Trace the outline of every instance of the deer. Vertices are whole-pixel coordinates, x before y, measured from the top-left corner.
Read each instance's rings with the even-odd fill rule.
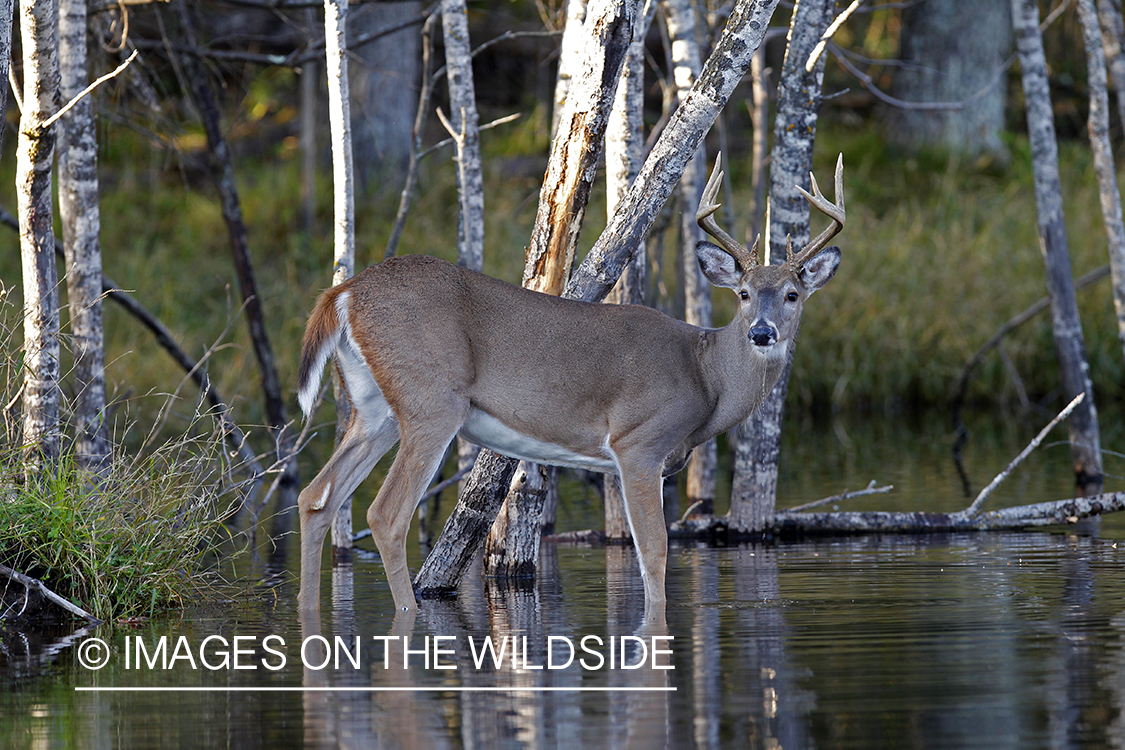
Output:
[[[332,517],[378,462],[398,442],[398,453],[366,515],[397,610],[408,612],[418,608],[407,565],[405,542],[413,513],[455,436],[519,459],[614,474],[621,478],[628,522],[641,567],[647,623],[664,623],[667,534],[662,504],[661,478],[682,469],[692,448],[742,422],[767,396],[790,358],[805,299],[832,279],[840,263],[840,248],[827,244],[845,226],[842,153],[835,169],[835,203],[826,200],[811,174],[811,192],[798,188],[811,205],[831,219],[830,226],[797,253],[789,241],[784,264],[758,263],[758,237],[750,251],[718,226],[714,218],[723,172],[718,158],[696,212],[697,224],[718,242],[698,241],[695,255],[710,284],[733,290],[740,302],[730,324],[717,330],[695,327],[646,306],[583,302],[531,291],[425,255],[396,257],[370,267],[319,295],[307,324],[299,362],[298,400],[307,420],[312,414],[325,364],[333,358],[340,383],[353,408],[347,429],[325,466],[299,495],[301,555],[298,607],[302,613],[318,611],[322,549]]]

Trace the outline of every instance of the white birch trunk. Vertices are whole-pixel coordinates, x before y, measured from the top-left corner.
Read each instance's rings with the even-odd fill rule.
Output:
[[[1041,251],[1046,271],[1046,281],[1051,304],[1054,337],[1064,397],[1069,400],[1085,391],[1086,397],[1069,419],[1072,462],[1075,469],[1078,495],[1088,496],[1100,493],[1104,480],[1101,461],[1098,422],[1071,270],[1063,211],[1056,136],[1047,77],[1047,68],[1039,25],[1039,10],[1035,0],[1012,0],[1013,31],[1020,60],[1034,175]]]
[[[334,258],[332,282],[334,286],[352,277],[355,271],[354,200],[354,184],[351,140],[350,109],[346,48],[346,24],[349,0],[325,0],[326,69],[328,85],[333,181],[333,229]],[[342,505],[332,526],[332,544],[336,550],[348,550],[353,546],[352,501],[349,497]],[[337,409],[337,443],[342,436],[349,421],[351,407],[339,383],[334,380],[334,390]]]
[[[572,78],[576,76],[581,63],[583,35],[583,27],[587,11],[587,0],[568,0],[562,38],[560,44],[559,61],[554,94],[554,103],[551,132],[552,141],[557,133],[558,127],[567,99]]]
[[[28,452],[27,463],[29,474],[37,467],[50,467],[58,460],[61,446],[59,418],[59,308],[53,227],[52,168],[56,136],[53,127],[43,128],[42,124],[59,108],[59,77],[57,41],[57,6],[53,0],[28,0],[21,4],[19,16],[23,55],[24,90],[18,140],[16,181],[24,294],[24,335],[25,377],[23,397],[23,440]]]
[[[11,64],[12,38],[14,27],[15,0],[0,0],[0,72],[5,72],[9,70]],[[0,74],[0,123],[6,123],[6,107],[9,94],[9,80],[7,74]],[[3,143],[3,132],[4,128],[0,128],[0,147]]]
[[[680,182],[681,211],[680,215],[685,305],[685,322],[704,328],[712,327],[711,288],[697,262],[694,248],[704,236],[694,217],[706,180],[706,154],[702,140],[685,169]],[[695,12],[690,0],[662,0],[662,8],[670,39],[673,78],[677,96],[681,100],[688,95],[702,69],[701,55],[697,41]],[[697,512],[712,513],[717,469],[717,441],[713,438],[694,449],[688,462],[686,487],[688,507],[698,503]]]
[[[607,217],[612,217],[639,172],[643,159],[644,137],[643,109],[645,53],[645,41],[655,10],[656,0],[647,0],[637,18],[631,43],[607,126],[606,147]],[[643,238],[633,250],[634,257],[605,301],[614,304],[643,304],[646,282],[646,258]],[[626,539],[631,538],[621,487],[616,475],[605,475],[603,482],[606,536],[610,539]]]
[[[779,264],[786,260],[787,237],[791,236],[795,253],[809,241],[809,205],[796,188],[797,184],[808,190],[818,113],[822,97],[822,84],[825,59],[823,54],[812,71],[806,71],[806,63],[813,49],[833,19],[835,3],[831,0],[801,0],[792,16],[785,59],[782,66],[770,169],[770,185],[766,247],[770,256],[764,262]],[[761,531],[769,527],[775,510],[783,408],[789,377],[788,365],[762,405],[735,430],[735,460],[730,515],[732,527],[743,532]]]
[[[104,341],[102,317],[102,268],[98,193],[97,148],[92,94],[80,99],[60,121],[58,164],[59,174],[59,206],[62,222],[70,316],[71,338],[74,358],[76,457],[79,466],[99,471],[108,467],[110,451],[105,415]],[[88,85],[86,36],[87,17],[85,0],[61,0],[59,12],[59,52],[62,98],[69,102]]]
[[[458,265],[479,271],[483,263],[484,225],[484,194],[479,134],[479,119],[477,110],[465,0],[442,0],[442,21],[450,102],[450,119],[456,133],[459,205],[458,240]]]
[[[1121,199],[1109,133],[1110,126],[1106,59],[1102,44],[1102,33],[1094,0],[1078,0],[1078,14],[1083,27],[1088,69],[1088,83],[1090,102],[1088,129],[1099,187],[1100,200],[1108,238],[1108,250],[1119,338],[1125,351],[1125,221],[1122,214]]]

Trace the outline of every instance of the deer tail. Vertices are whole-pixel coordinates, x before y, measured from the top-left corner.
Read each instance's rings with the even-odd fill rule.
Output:
[[[338,301],[340,294],[339,289],[329,289],[320,295],[309,318],[302,343],[298,377],[298,402],[306,419],[310,418],[317,397],[324,367],[329,357],[335,350],[339,344],[343,330]]]

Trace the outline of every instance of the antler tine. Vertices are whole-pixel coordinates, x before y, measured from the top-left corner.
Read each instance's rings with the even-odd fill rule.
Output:
[[[789,257],[787,262],[794,271],[798,270],[808,258],[814,255],[826,246],[831,239],[843,229],[846,219],[843,188],[843,158],[841,153],[838,158],[835,173],[835,203],[828,201],[821,192],[814,175],[810,172],[811,194],[797,185],[797,189],[811,205],[825,214],[832,220],[832,224],[813,240],[808,243],[795,257]]]
[[[697,224],[718,241],[719,245],[735,258],[740,268],[745,271],[758,265],[756,252],[758,244],[756,240],[753,251],[749,251],[740,243],[718,226],[713,216],[721,205],[716,199],[723,175],[721,168],[721,152],[716,157],[716,161],[700,200],[696,215]]]

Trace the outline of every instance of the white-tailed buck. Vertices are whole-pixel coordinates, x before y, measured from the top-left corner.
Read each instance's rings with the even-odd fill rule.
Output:
[[[693,447],[741,422],[763,401],[787,363],[805,299],[832,278],[840,261],[839,248],[825,246],[845,225],[841,156],[835,171],[835,205],[822,196],[813,178],[809,202],[833,220],[829,228],[781,265],[759,265],[755,254],[718,228],[712,216],[722,174],[717,163],[697,211],[697,222],[722,245],[700,242],[696,250],[701,269],[712,284],[733,289],[741,301],[737,315],[725,329],[699,329],[647,307],[579,302],[533,292],[427,256],[394,257],[321,294],[305,329],[299,372],[299,402],[307,417],[311,413],[325,362],[332,356],[354,409],[351,424],[327,464],[300,495],[301,585],[298,601],[302,611],[318,610],[322,546],[333,515],[387,451],[400,441],[399,451],[367,515],[397,608],[416,607],[404,545],[413,511],[455,436],[521,459],[619,474],[629,522],[639,557],[646,596],[645,620],[664,621],[667,536],[662,506],[661,477],[681,468]]]

